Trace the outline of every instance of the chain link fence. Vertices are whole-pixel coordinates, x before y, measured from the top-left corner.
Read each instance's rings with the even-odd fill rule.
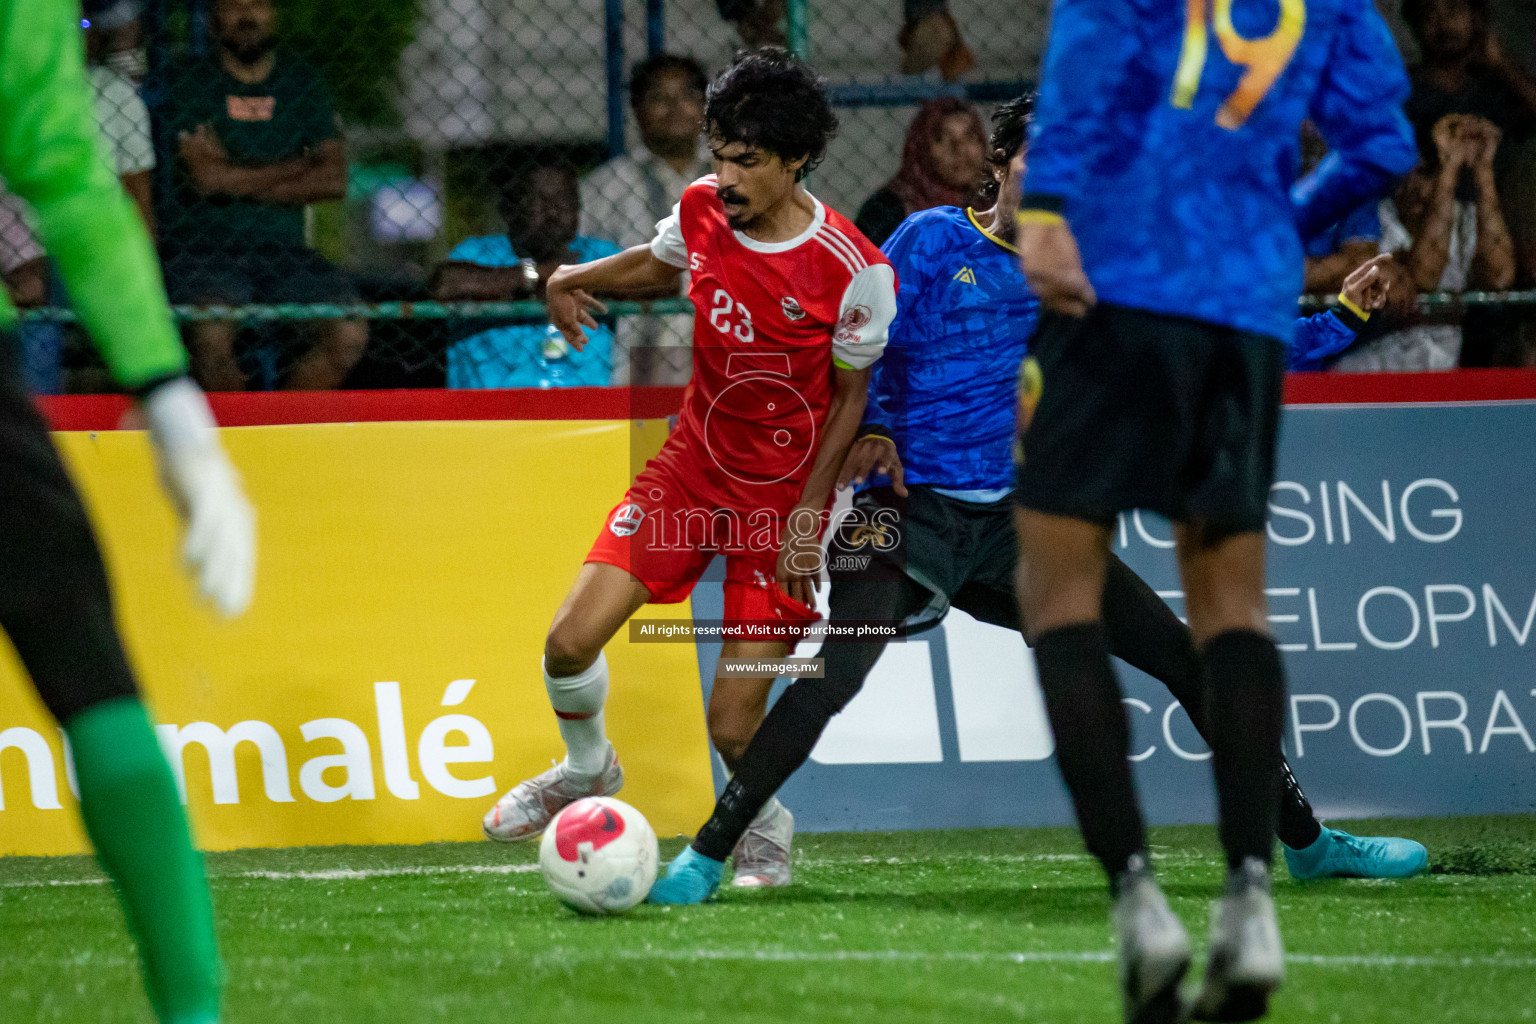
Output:
[[[685,302],[616,306],[584,352],[572,352],[545,321],[536,302],[542,278],[558,263],[589,259],[647,240],[652,226],[708,163],[696,131],[703,84],[744,42],[784,39],[798,45],[830,81],[842,128],[809,185],[826,204],[855,219],[878,242],[913,202],[967,202],[984,171],[981,128],[994,105],[1021,93],[1036,76],[1049,18],[1049,0],[157,0],[130,0],[103,11],[86,31],[100,127],[116,168],[155,232],[167,283],[198,378],[209,388],[504,387],[686,382],[691,315]],[[61,309],[66,303],[16,203],[0,196],[0,269],[21,304],[37,307],[23,329],[30,378],[41,391],[109,389],[99,362]],[[948,162],[913,167],[925,145],[905,146],[908,130],[951,134]]]

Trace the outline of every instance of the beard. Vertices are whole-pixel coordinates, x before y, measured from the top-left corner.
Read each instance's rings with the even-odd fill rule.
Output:
[[[245,65],[255,64],[269,54],[275,47],[277,42],[275,34],[269,33],[257,37],[253,30],[248,33],[241,31],[245,26],[237,26],[237,34],[232,38],[221,41],[221,45],[239,63]]]

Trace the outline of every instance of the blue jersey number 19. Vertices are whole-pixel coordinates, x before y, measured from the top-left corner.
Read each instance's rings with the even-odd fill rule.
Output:
[[[1303,35],[1306,17],[1305,0],[1279,0],[1280,13],[1274,30],[1267,36],[1250,39],[1239,34],[1231,22],[1232,0],[1214,0],[1213,25],[1222,50],[1229,61],[1246,69],[1235,90],[1226,99],[1216,114],[1216,124],[1231,131],[1241,127],[1289,63]],[[1192,107],[1207,57],[1206,0],[1187,0],[1186,26],[1171,98],[1173,106],[1185,109]]]

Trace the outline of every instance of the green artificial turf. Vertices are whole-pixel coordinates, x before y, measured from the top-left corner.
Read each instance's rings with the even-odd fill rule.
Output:
[[[668,909],[645,907],[618,919],[581,919],[550,898],[533,866],[537,845],[454,844],[232,852],[208,856],[228,978],[226,1022],[652,1022],[1061,1022],[1118,1020],[1104,889],[1074,830],[1046,829],[816,835],[797,839],[795,885],[780,891],[726,891],[713,906]],[[1301,1022],[1510,1022],[1536,1019],[1536,816],[1358,822],[1356,833],[1412,835],[1431,846],[1433,873],[1405,882],[1339,881],[1292,884],[1281,867],[1275,891],[1290,962],[1271,1019]],[[133,952],[110,890],[88,858],[0,858],[0,1022],[149,1022]],[[1211,828],[1153,829],[1159,871],[1172,903],[1200,944],[1221,870]]]

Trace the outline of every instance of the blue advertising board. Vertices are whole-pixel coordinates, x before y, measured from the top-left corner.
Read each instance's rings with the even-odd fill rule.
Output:
[[[1304,789],[1323,818],[1531,812],[1536,805],[1536,401],[1457,404],[1287,407],[1268,521],[1269,618],[1285,659],[1290,694],[1285,749]],[[1073,817],[1052,756],[1053,744],[1030,656],[1019,635],[952,612],[941,627],[888,648],[858,697],[832,722],[808,762],[781,793],[805,831],[1067,824]],[[1210,822],[1215,818],[1207,751],[1182,709],[1155,679],[1118,664],[1130,718],[1137,785],[1152,823]],[[1168,524],[1148,514],[1122,516],[1113,540],[1117,554],[1183,613]],[[720,617],[718,584],[696,591],[695,615]],[[710,688],[719,646],[700,645],[701,685]]]

